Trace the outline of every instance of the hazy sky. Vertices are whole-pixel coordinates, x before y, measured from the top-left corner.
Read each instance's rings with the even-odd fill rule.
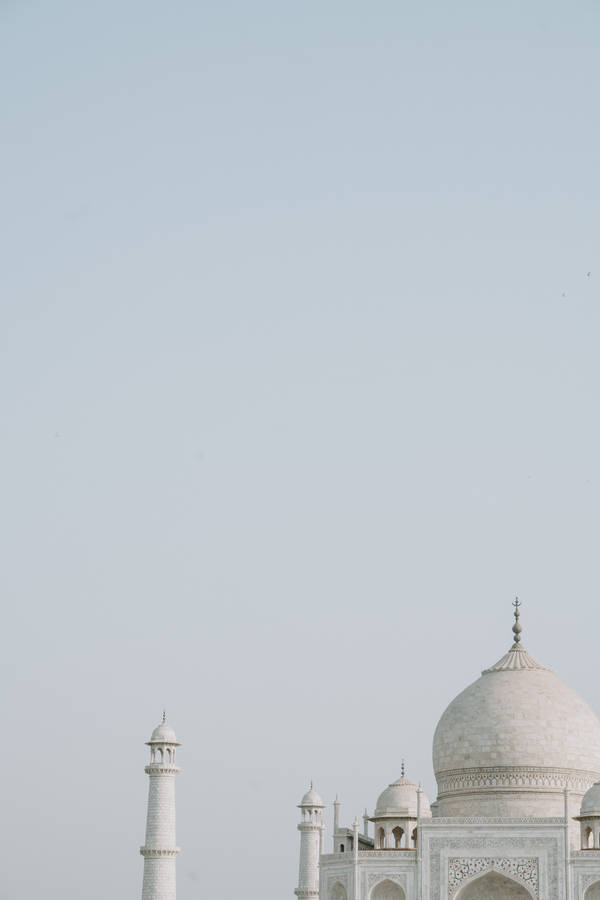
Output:
[[[0,90],[2,94],[2,250],[0,314],[3,736],[0,900],[127,900],[140,894],[147,782],[145,742],[165,707],[180,738],[178,900],[291,899],[297,876],[297,804],[311,777],[328,804],[339,791],[347,824],[400,772],[400,759],[435,799],[430,757],[433,729],[448,701],[510,647],[511,600],[520,593],[525,646],[600,710],[599,640],[600,364],[599,146],[600,2],[500,2],[267,2],[36,2],[0,0]]]

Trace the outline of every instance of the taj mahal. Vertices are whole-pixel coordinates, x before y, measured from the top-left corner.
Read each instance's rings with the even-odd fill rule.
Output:
[[[402,764],[401,775],[380,793],[373,812],[345,826],[340,823],[340,803],[333,803],[333,832],[326,848],[323,801],[312,785],[299,804],[299,879],[295,894],[298,900],[600,900],[600,720],[585,701],[522,646],[519,601],[515,601],[512,647],[449,704],[438,723],[433,738],[433,765],[439,793],[431,804],[419,785],[408,779]],[[175,900],[175,865],[176,861],[174,777],[178,770],[174,757],[179,744],[165,717],[149,739],[150,759],[146,769],[150,779],[144,861],[142,900]]]

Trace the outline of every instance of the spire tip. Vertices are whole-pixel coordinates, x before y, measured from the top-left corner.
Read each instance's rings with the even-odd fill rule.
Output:
[[[512,605],[515,607],[514,615],[515,621],[512,628],[514,639],[513,649],[519,649],[521,638],[522,627],[519,622],[520,613],[518,608],[522,605],[517,595]]]

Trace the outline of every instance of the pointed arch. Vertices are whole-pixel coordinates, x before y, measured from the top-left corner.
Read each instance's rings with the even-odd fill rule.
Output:
[[[376,884],[372,890],[370,896],[370,900],[406,900],[404,891],[401,886],[389,879],[384,879]]]
[[[600,900],[600,881],[597,881],[588,887],[586,891],[584,896],[584,900]]]
[[[404,830],[400,826],[396,826],[392,831],[392,835],[394,839],[394,843],[395,849],[402,849],[402,843],[404,834]]]
[[[329,890],[329,900],[347,900],[347,892],[345,887],[340,881],[336,881]]]
[[[496,871],[490,871],[472,879],[462,887],[456,896],[456,900],[532,900],[532,895],[526,887],[515,880]]]

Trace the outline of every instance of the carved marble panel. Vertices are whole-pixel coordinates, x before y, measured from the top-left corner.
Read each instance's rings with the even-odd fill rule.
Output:
[[[489,871],[497,871],[511,878],[526,887],[535,898],[539,898],[539,880],[538,859],[534,857],[450,857],[448,861],[448,897],[452,898],[462,886],[477,877]]]

